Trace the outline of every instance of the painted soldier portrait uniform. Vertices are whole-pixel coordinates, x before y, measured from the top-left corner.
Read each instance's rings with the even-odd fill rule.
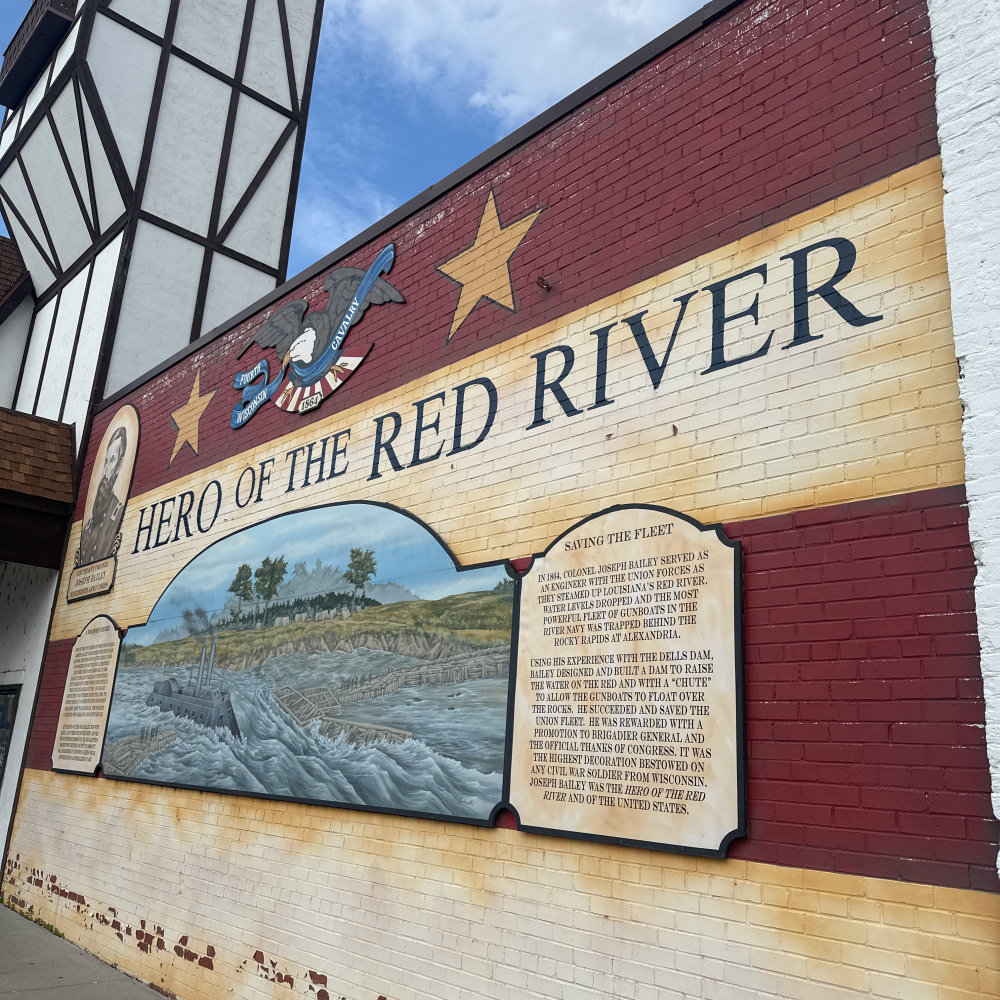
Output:
[[[79,555],[79,565],[86,565],[113,556],[126,504],[117,495],[114,488],[125,457],[128,443],[126,428],[118,427],[112,436],[104,456],[101,477],[93,503],[91,515],[82,528]]]

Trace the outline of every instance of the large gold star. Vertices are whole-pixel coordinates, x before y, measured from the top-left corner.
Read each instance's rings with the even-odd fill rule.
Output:
[[[483,297],[514,312],[515,306],[509,266],[509,261],[540,213],[540,208],[503,228],[500,222],[492,189],[481,217],[473,245],[438,266],[437,270],[462,286],[459,300],[452,320],[448,341]]]
[[[177,434],[168,464],[168,467],[186,442],[197,456],[199,444],[199,426],[201,417],[218,390],[213,390],[204,395],[200,395],[200,370],[198,370],[187,402],[181,407],[170,414],[171,421],[177,430]]]

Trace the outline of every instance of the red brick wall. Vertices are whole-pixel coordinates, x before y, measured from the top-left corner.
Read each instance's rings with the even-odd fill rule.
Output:
[[[992,814],[984,728],[984,705],[973,594],[975,568],[968,536],[964,489],[954,487],[728,525],[725,531],[744,546],[745,642],[750,838],[734,844],[731,855],[766,862],[994,891],[1000,888],[995,867],[1000,825]]]
[[[37,702],[25,756],[25,767],[51,770],[53,751],[62,701],[74,641],[50,641],[47,646],[37,697]]]

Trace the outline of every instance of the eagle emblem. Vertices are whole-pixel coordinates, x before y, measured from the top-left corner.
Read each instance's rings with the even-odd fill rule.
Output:
[[[345,352],[342,346],[350,328],[359,322],[370,305],[405,302],[403,295],[381,275],[390,271],[394,258],[394,244],[389,244],[379,254],[367,273],[352,267],[336,268],[323,282],[329,298],[324,308],[307,313],[308,303],[304,298],[289,303],[266,320],[246,344],[240,356],[254,344],[263,350],[273,349],[281,363],[275,378],[271,379],[268,360],[265,356],[251,368],[236,375],[233,386],[242,393],[241,403],[233,409],[231,426],[235,429],[244,425],[268,399],[285,411],[303,413],[313,409],[341,385],[366,357],[372,345]]]

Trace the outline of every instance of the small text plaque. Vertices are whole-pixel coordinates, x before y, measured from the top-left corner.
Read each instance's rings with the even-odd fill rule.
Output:
[[[93,774],[100,761],[115,672],[121,640],[117,626],[109,617],[102,615],[91,620],[74,644],[69,665],[52,758],[53,769]]]

